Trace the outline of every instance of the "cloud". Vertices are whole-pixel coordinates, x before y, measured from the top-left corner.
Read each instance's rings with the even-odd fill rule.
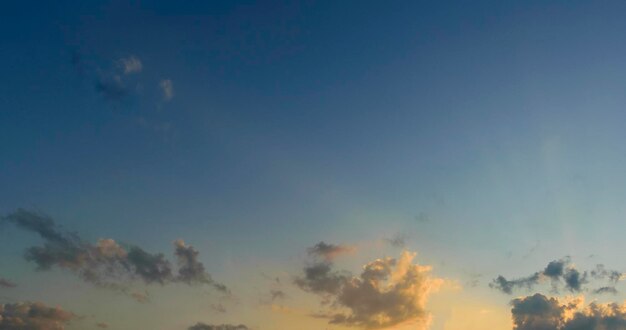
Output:
[[[525,287],[531,289],[535,284],[539,283],[540,277],[540,273],[536,273],[528,277],[512,280],[507,280],[504,276],[500,275],[489,284],[490,287],[497,289],[507,294],[512,294],[513,289],[521,287]]]
[[[106,99],[110,101],[120,101],[125,98],[129,95],[129,91],[119,75],[114,75],[110,76],[102,76],[97,79],[95,86],[96,91]]]
[[[98,323],[96,323],[96,325],[98,328],[102,328],[104,329],[109,328],[109,324],[108,323],[100,322]]]
[[[215,282],[206,271],[204,266],[198,259],[199,252],[189,245],[186,245],[183,240],[179,239],[174,242],[175,248],[175,254],[178,260],[179,269],[177,278],[175,280],[189,284],[200,283],[209,284],[219,291],[228,292],[227,288],[223,285]]]
[[[188,284],[210,284],[222,291],[228,291],[224,285],[213,282],[201,263],[197,260],[198,252],[180,240],[175,242],[175,251],[180,267],[178,271],[178,275],[174,275],[171,264],[162,253],[150,253],[137,246],[122,246],[112,239],[101,239],[95,244],[83,241],[77,234],[64,231],[59,228],[50,217],[21,209],[4,217],[4,220],[28,231],[37,233],[44,241],[43,246],[28,247],[25,254],[26,259],[35,263],[39,270],[50,270],[53,266],[68,270],[76,274],[85,281],[95,285],[125,291],[125,284],[134,280],[140,280],[147,284],[157,283],[162,285],[173,282],[180,282]]]
[[[161,90],[163,98],[166,101],[170,101],[174,96],[173,82],[169,79],[162,79],[159,84],[159,86]]]
[[[296,278],[295,284],[306,291],[318,294],[324,298],[323,304],[330,304],[334,312],[324,312],[311,315],[328,319],[330,323],[372,329],[377,329],[389,327],[401,324],[413,324],[420,329],[426,329],[430,323],[431,315],[425,308],[429,295],[440,287],[443,283],[442,279],[432,278],[429,274],[432,267],[414,264],[415,253],[404,251],[399,259],[389,257],[375,260],[365,265],[360,275],[354,276],[333,270],[332,263],[325,261],[304,267],[304,276]]]
[[[622,277],[622,273],[615,271],[606,270],[603,265],[597,265],[595,270],[588,272],[587,271],[581,272],[574,267],[569,258],[563,258],[563,259],[552,261],[541,271],[526,277],[510,280],[508,280],[501,275],[494,279],[490,285],[491,288],[497,289],[507,294],[512,294],[513,290],[519,288],[525,288],[530,289],[546,280],[550,280],[554,291],[558,291],[559,286],[563,285],[565,289],[571,292],[579,292],[583,291],[584,285],[590,282],[590,279],[602,280],[607,279],[614,284]]]
[[[217,304],[212,304],[210,305],[210,309],[216,312],[221,313],[225,313],[227,312],[226,308],[223,304],[219,303]]]
[[[273,290],[270,290],[271,301],[279,300],[284,299],[288,296],[281,290],[271,289]]]
[[[564,308],[556,298],[549,298],[540,294],[534,294],[536,295],[515,299],[510,303],[513,307],[511,311],[515,330],[556,330],[562,326]]]
[[[562,275],[566,284],[566,288],[573,292],[580,292],[583,284],[587,283],[587,276],[586,272],[582,275],[577,269],[569,269]]]
[[[624,277],[624,276],[625,275],[618,271],[614,270],[607,270],[603,264],[598,264],[597,266],[596,264],[596,269],[590,272],[592,277],[596,279],[608,279],[611,283],[616,283]]]
[[[343,286],[350,278],[349,274],[341,273],[333,270],[331,262],[322,262],[304,267],[304,277],[297,277],[294,282],[297,286],[306,291],[318,294],[324,294],[335,295],[339,293]]]
[[[604,286],[606,287],[601,287],[593,291],[594,294],[617,294],[618,292],[616,288],[614,287],[608,286]]]
[[[13,288],[17,287],[17,284],[13,282],[3,278],[0,278],[0,287],[7,288]]]
[[[310,255],[323,258],[329,261],[333,260],[337,256],[344,254],[354,253],[356,250],[353,246],[340,245],[328,244],[322,241],[314,246],[308,249],[309,256]]]
[[[188,330],[246,330],[250,329],[247,326],[243,325],[229,325],[225,324],[219,325],[211,325],[199,322],[195,325],[189,327]]]
[[[64,310],[58,307],[49,307],[42,303],[38,302],[20,302],[22,303],[0,304],[0,329],[5,330],[63,330],[68,323],[77,316],[72,313]]]
[[[403,234],[396,234],[394,237],[390,238],[385,238],[384,241],[391,246],[397,248],[404,248],[406,245],[407,236]]]
[[[131,298],[140,303],[146,303],[150,300],[148,292],[146,292],[144,293],[135,291],[130,293]]]
[[[118,64],[122,69],[125,75],[141,72],[143,67],[142,62],[136,57],[131,55],[130,57],[126,58],[121,58],[118,62]]]
[[[626,305],[620,305],[613,303],[606,304],[592,303],[586,306],[582,297],[567,300],[551,297],[547,297],[538,293],[534,295],[515,299],[510,303],[513,307],[511,311],[514,325],[513,330],[617,330],[626,328]]]

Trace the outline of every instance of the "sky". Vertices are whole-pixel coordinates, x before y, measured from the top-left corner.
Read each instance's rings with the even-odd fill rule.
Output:
[[[0,16],[0,330],[144,329],[171,330],[393,329],[398,330],[587,330],[626,329],[626,261],[623,257],[626,205],[626,92],[624,1],[535,1],[523,1],[6,1]]]

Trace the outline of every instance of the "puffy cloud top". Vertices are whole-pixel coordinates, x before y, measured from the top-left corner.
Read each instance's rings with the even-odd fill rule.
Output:
[[[516,299],[511,302],[513,307],[511,311],[514,324],[514,330],[615,330],[626,329],[626,305],[619,305],[614,303],[606,304],[592,303],[586,306],[582,297],[566,300],[553,297],[547,297],[538,293],[534,295]]]
[[[426,303],[430,294],[441,286],[443,280],[430,277],[431,267],[414,264],[415,253],[404,251],[399,259],[389,257],[375,260],[366,264],[360,275],[354,276],[333,270],[332,263],[325,261],[304,268],[304,276],[298,277],[295,283],[304,290],[321,295],[336,307],[343,307],[343,311],[338,312],[317,314],[316,316],[330,319],[330,323],[361,327],[368,329],[377,329],[389,327],[401,324],[413,324],[420,329],[427,329],[431,318],[426,309]]]

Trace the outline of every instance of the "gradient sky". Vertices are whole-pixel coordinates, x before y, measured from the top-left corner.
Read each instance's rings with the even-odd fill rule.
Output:
[[[39,236],[6,221],[0,224],[0,278],[16,285],[0,285],[0,303],[41,302],[75,314],[65,329],[135,329],[184,330],[195,324],[244,324],[251,329],[363,329],[327,323],[323,296],[296,282],[316,257],[310,248],[322,241],[345,250],[324,261],[357,275],[364,264],[385,256],[399,258],[404,250],[417,252],[416,263],[433,266],[430,277],[443,280],[438,291],[425,296],[431,325],[393,325],[387,329],[512,329],[511,299],[539,293],[561,299],[622,303],[626,296],[621,280],[607,284],[591,275],[599,263],[616,272],[626,271],[623,255],[626,206],[626,1],[552,1],[311,1],[293,2],[263,1],[122,1],[40,2],[10,1],[3,4],[0,35],[0,211],[6,219],[20,208],[53,218],[60,231],[74,232],[91,245],[103,237],[165,255],[174,265],[173,242],[180,238],[195,248],[210,277],[230,288],[226,295],[204,285],[148,284],[136,279],[126,284],[130,291],[149,295],[149,302],[138,302],[126,293],[95,286],[61,263],[44,272],[23,257],[26,249],[46,243]],[[588,271],[584,288],[569,291],[564,277],[554,281],[542,273],[540,282],[504,293],[493,286],[494,278],[519,279],[544,270],[549,262],[561,260],[569,270]],[[594,294],[594,290],[605,285],[616,288],[615,294]]]

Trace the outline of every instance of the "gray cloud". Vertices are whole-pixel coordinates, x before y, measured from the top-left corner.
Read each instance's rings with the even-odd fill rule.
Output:
[[[95,89],[101,96],[110,101],[120,101],[127,97],[130,93],[129,89],[126,86],[119,75],[113,75],[111,76],[102,76],[97,79],[95,85]]]
[[[613,283],[617,283],[623,276],[624,275],[620,272],[615,270],[607,270],[603,264],[598,264],[597,266],[596,264],[596,269],[591,271],[590,273],[593,278],[598,279],[607,279],[611,282]]]
[[[203,265],[197,260],[198,252],[190,246],[185,245],[181,240],[175,242],[175,252],[180,266],[178,276],[173,274],[171,263],[160,253],[156,254],[150,253],[137,246],[124,247],[111,239],[100,239],[95,245],[84,241],[76,233],[69,233],[60,229],[50,217],[21,209],[4,217],[4,220],[28,231],[37,233],[44,241],[43,246],[37,246],[28,248],[25,254],[26,259],[35,263],[39,270],[50,270],[53,266],[71,271],[79,276],[84,280],[95,285],[125,291],[125,284],[134,280],[140,280],[147,284],[157,283],[162,285],[167,283],[178,282],[189,284],[210,284],[222,291],[226,291],[225,286],[214,282],[205,270]]]
[[[219,283],[216,283],[206,271],[204,265],[198,260],[199,252],[189,245],[186,245],[184,241],[179,239],[174,242],[175,248],[175,254],[178,260],[179,269],[177,278],[175,280],[189,284],[198,283],[202,283],[211,285],[216,289],[223,292],[227,292],[228,290],[225,286]]]
[[[549,298],[540,294],[534,294],[536,295],[515,299],[510,303],[513,307],[511,311],[515,330],[555,330],[561,328],[563,321],[563,308],[556,298]]]
[[[3,278],[0,278],[0,287],[7,288],[13,288],[17,287],[17,284],[13,282]]]
[[[566,288],[573,292],[580,292],[583,284],[587,283],[587,274],[586,272],[582,274],[577,270],[572,268],[567,270],[562,276],[566,284]]]
[[[521,278],[512,280],[508,280],[504,277],[501,274],[488,285],[492,288],[497,289],[507,294],[512,294],[513,289],[520,288],[524,287],[529,289],[539,282],[540,278],[540,273],[536,273],[532,275],[524,278]]]
[[[211,310],[212,310],[219,313],[225,313],[227,312],[226,308],[223,304],[219,303],[217,304],[211,304],[210,306]]]
[[[270,292],[271,299],[272,301],[284,299],[288,296],[281,290],[272,289]]]
[[[595,294],[617,294],[618,292],[616,288],[611,286],[604,286],[606,287],[601,287],[592,291]]]
[[[577,312],[571,320],[566,321],[562,329],[565,330],[615,330],[626,329],[626,313],[624,307],[614,303],[606,305],[602,305],[593,303],[582,312]]]
[[[22,303],[0,304],[0,330],[63,330],[70,321],[76,317],[73,313],[64,310],[58,307],[49,307],[42,303],[38,302],[20,302]]]
[[[501,275],[494,279],[490,285],[491,288],[497,289],[507,294],[512,294],[513,290],[520,288],[532,289],[536,285],[541,283],[545,280],[550,280],[556,292],[561,284],[567,290],[571,292],[579,292],[583,290],[583,286],[590,281],[588,271],[581,272],[572,265],[569,257],[558,260],[552,261],[541,271],[526,277],[510,280],[508,280]],[[608,279],[614,283],[621,277],[621,273],[614,271],[607,271],[602,265],[598,265],[595,270],[590,273],[594,279]]]
[[[312,314],[312,316],[325,318],[329,319],[329,323],[360,327],[370,329],[377,329],[389,327],[405,322],[414,322],[421,329],[426,329],[430,321],[430,314],[426,311],[425,306],[428,296],[441,285],[442,280],[429,277],[430,267],[411,263],[416,254],[404,251],[400,259],[390,258],[377,259],[365,265],[360,275],[352,277],[349,273],[335,271],[331,262],[327,261],[319,262],[304,268],[304,275],[296,278],[295,284],[305,291],[318,294],[324,299],[322,304],[329,304],[333,311]]]
[[[312,247],[308,249],[309,255],[323,258],[329,261],[333,260],[336,256],[343,254],[353,253],[356,249],[351,246],[342,245],[328,244],[322,241]]]
[[[332,264],[329,262],[322,262],[304,267],[304,277],[297,277],[294,282],[297,286],[306,291],[318,294],[326,294],[333,295],[338,293],[346,282],[349,280],[349,274],[337,272],[332,269]]]
[[[407,236],[402,234],[396,234],[394,237],[390,238],[385,238],[384,241],[391,246],[397,248],[404,248],[406,245]]]
[[[211,325],[199,322],[195,325],[189,327],[188,330],[246,330],[250,329],[247,326],[243,325],[230,325],[226,324],[218,325]]]
[[[96,326],[99,328],[103,328],[104,329],[109,328],[109,324],[107,323],[102,322],[98,322],[97,324],[96,322]]]
[[[621,306],[615,303],[605,304],[592,303],[584,307],[582,299],[577,299],[566,301],[562,301],[557,298],[547,297],[541,294],[536,294],[531,296],[515,299],[510,303],[513,307],[511,311],[514,325],[513,330],[615,330],[626,329],[626,306]]]

